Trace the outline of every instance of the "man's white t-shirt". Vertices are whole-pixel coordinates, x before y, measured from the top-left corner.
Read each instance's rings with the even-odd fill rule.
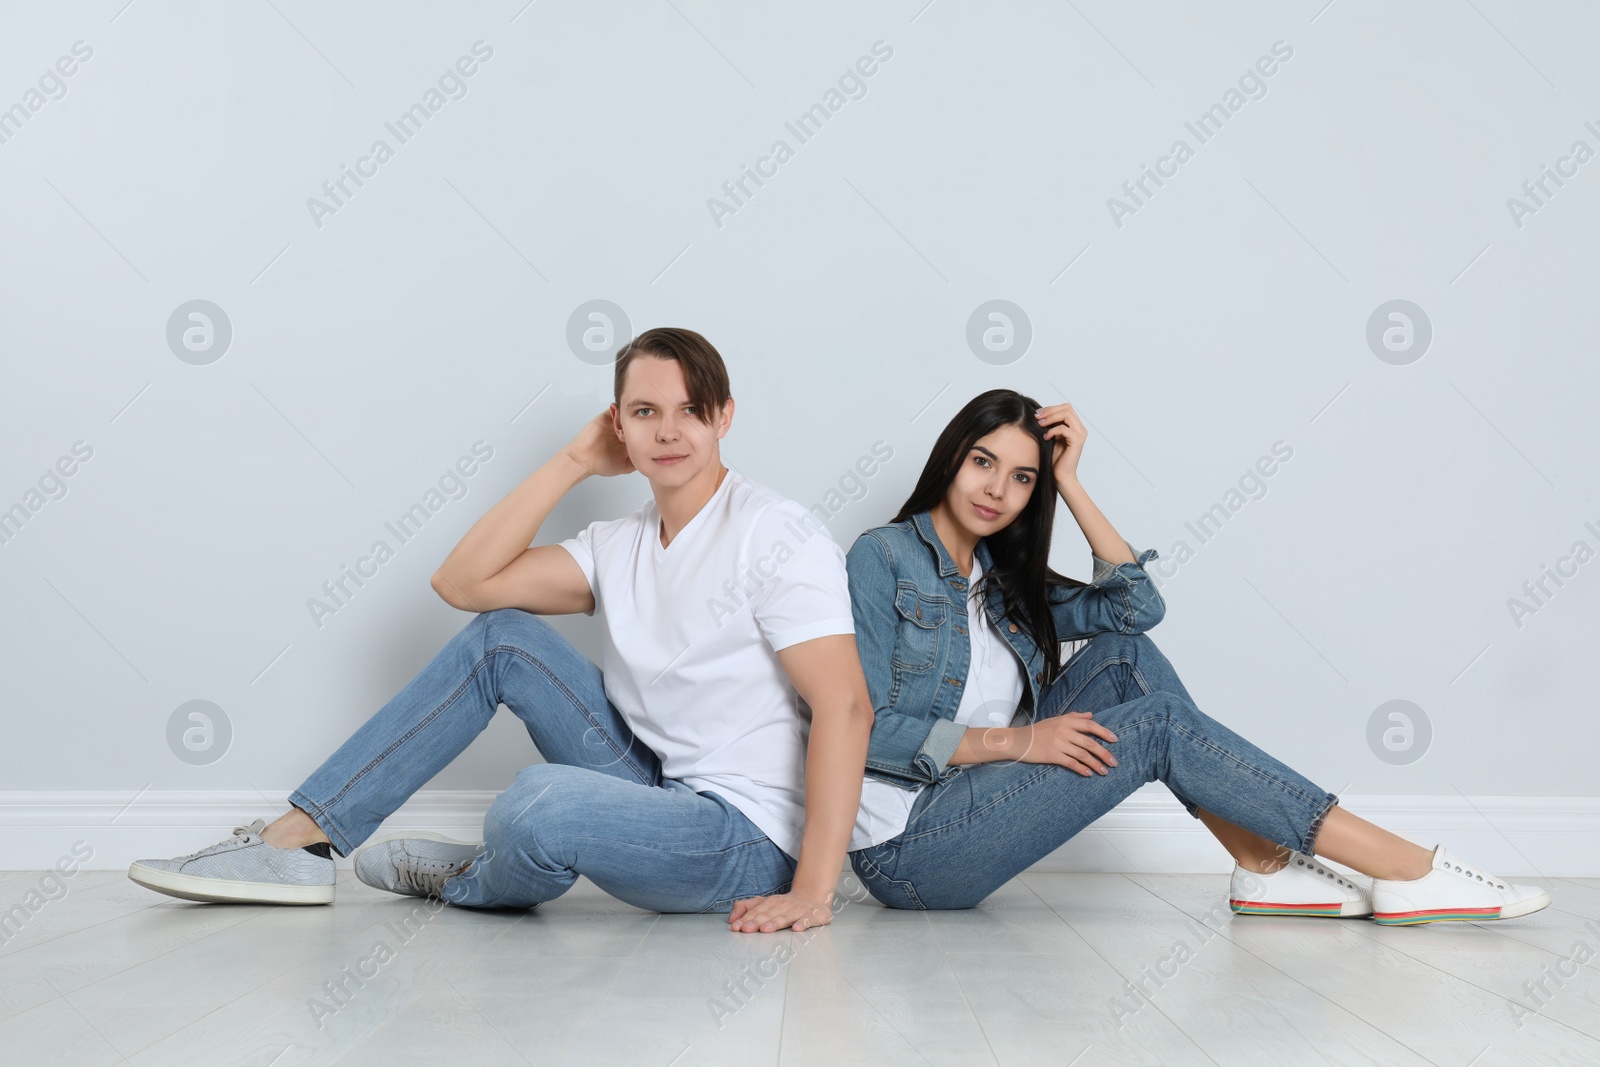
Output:
[[[603,672],[605,693],[637,737],[658,755],[664,776],[721,796],[739,810],[789,856],[798,859],[804,818],[805,759],[810,717],[776,655],[778,650],[825,635],[854,633],[844,553],[811,511],[729,468],[710,499],[664,548],[661,543],[660,516],[653,498],[624,519],[593,522],[576,536],[560,542],[584,572],[604,621]]]
[[[1022,667],[1016,654],[993,628],[976,590],[983,571],[975,555],[969,582],[969,617],[970,665],[954,721],[970,727],[1006,727],[1012,725],[1023,697]],[[866,776],[863,783],[862,799],[852,839],[851,850],[884,842],[904,832],[912,806],[924,787],[909,789]]]

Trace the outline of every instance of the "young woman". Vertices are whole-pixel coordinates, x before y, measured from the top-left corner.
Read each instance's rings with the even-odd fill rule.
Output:
[[[1159,778],[1235,858],[1229,905],[1243,914],[1369,916],[1384,924],[1513,918],[1549,906],[1548,892],[1499,879],[1437,847],[1431,852],[1343,810],[1336,798],[1199,710],[1164,656],[1144,632],[1162,619],[1165,605],[1142,567],[1157,551],[1135,554],[1090,499],[1075,475],[1087,433],[1069,403],[1046,407],[1010,389],[995,389],[973,398],[941,433],[910,497],[891,523],[863,532],[846,557],[857,641],[875,711],[856,837],[874,842],[851,852],[852,865],[873,895],[890,908],[968,908],[1070,838],[1142,785]],[[1056,575],[1047,563],[1057,494],[1075,517],[1096,557],[1094,579],[1088,584]],[[1317,854],[1372,878],[1360,884],[1316,861]],[[1064,665],[1056,652],[1068,640],[1085,641]]]

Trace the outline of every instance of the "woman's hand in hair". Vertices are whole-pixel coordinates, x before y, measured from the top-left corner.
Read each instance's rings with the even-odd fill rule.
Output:
[[[772,932],[792,928],[797,931],[829,924],[833,915],[830,900],[810,898],[790,891],[790,893],[753,897],[735,901],[729,916],[730,929],[735,932]]]
[[[1087,776],[1093,773],[1107,774],[1118,762],[1100,740],[1113,743],[1118,739],[1110,729],[1093,721],[1091,712],[1068,711],[1042,720],[1029,726],[1013,728],[1020,734],[1022,752],[1014,757],[1022,762],[1058,764]]]
[[[1036,414],[1041,427],[1045,429],[1045,438],[1055,441],[1052,462],[1054,476],[1058,485],[1076,482],[1078,465],[1088,432],[1070,403],[1057,405],[1041,406]]]
[[[632,473],[636,469],[629,457],[624,443],[617,434],[609,407],[587,423],[564,449],[565,453],[586,472],[604,477]]]

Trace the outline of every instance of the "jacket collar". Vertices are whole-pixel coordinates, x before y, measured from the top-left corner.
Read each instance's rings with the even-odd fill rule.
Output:
[[[938,562],[938,573],[942,578],[960,577],[959,570],[938,536],[931,520],[931,511],[925,510],[912,515],[911,521],[918,534],[934,554]],[[980,539],[975,546],[974,553],[986,574],[992,567],[992,559],[985,539]]]

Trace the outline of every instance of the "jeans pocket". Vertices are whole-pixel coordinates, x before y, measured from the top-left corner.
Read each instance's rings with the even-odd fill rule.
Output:
[[[860,852],[852,856],[852,866],[872,897],[888,908],[899,910],[926,910],[911,883],[894,879],[888,875],[869,858]]]

